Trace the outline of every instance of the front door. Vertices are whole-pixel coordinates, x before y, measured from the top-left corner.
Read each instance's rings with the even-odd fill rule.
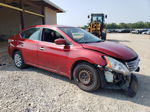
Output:
[[[69,48],[65,49],[65,45],[56,45],[54,42],[54,40],[59,38],[63,38],[63,36],[62,36],[57,32],[53,30],[49,29],[45,29],[47,28],[43,29],[42,37],[42,41],[39,43],[38,50],[38,55],[39,65],[44,66],[42,67],[47,67],[49,69],[53,69],[51,70],[56,71],[63,74],[64,75],[66,75],[65,72],[67,65],[67,63],[69,60],[70,49]]]

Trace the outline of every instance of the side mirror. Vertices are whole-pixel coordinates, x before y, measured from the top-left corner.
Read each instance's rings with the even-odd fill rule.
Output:
[[[65,39],[59,38],[60,39],[56,39],[54,42],[55,44],[60,45],[66,45],[66,43],[67,43]]]
[[[107,19],[107,15],[105,15],[106,20]]]
[[[88,20],[90,17],[90,15],[88,15]]]

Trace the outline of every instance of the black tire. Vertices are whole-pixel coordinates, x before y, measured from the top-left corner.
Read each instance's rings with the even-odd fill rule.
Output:
[[[131,80],[129,88],[126,90],[125,89],[125,94],[129,96],[130,97],[134,97],[136,94],[138,90],[138,81],[136,76],[134,75],[132,75],[131,78]]]
[[[73,72],[73,78],[75,82],[78,86],[79,88],[85,91],[90,91],[88,92],[96,90],[100,87],[101,82],[100,81],[100,75],[99,75],[97,70],[96,69],[92,64],[86,63],[82,63],[78,64],[75,68]]]
[[[14,54],[14,63],[16,67],[22,69],[27,67],[27,66],[24,62],[22,55],[20,51],[16,51]]]

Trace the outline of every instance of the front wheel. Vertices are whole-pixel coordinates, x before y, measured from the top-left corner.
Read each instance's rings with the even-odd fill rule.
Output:
[[[78,64],[75,68],[73,73],[73,77],[75,82],[78,86],[79,88],[85,91],[93,91],[99,88],[100,86],[100,75],[99,75],[97,70],[96,69],[92,64],[86,63],[82,63]]]

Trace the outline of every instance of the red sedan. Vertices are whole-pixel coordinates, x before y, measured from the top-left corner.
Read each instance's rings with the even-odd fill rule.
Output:
[[[77,85],[83,90],[88,91],[93,91],[98,89],[99,87],[104,88],[108,88],[121,89],[130,96],[135,96],[137,91],[138,85],[136,76],[132,74],[135,71],[140,71],[138,66],[139,62],[139,57],[132,49],[120,44],[107,41],[104,41],[80,28],[64,26],[37,25],[24,30],[13,36],[8,40],[9,44],[8,50],[10,55],[14,61],[16,67],[22,69],[29,65],[41,68],[50,71],[63,75],[69,78],[74,80]]]

